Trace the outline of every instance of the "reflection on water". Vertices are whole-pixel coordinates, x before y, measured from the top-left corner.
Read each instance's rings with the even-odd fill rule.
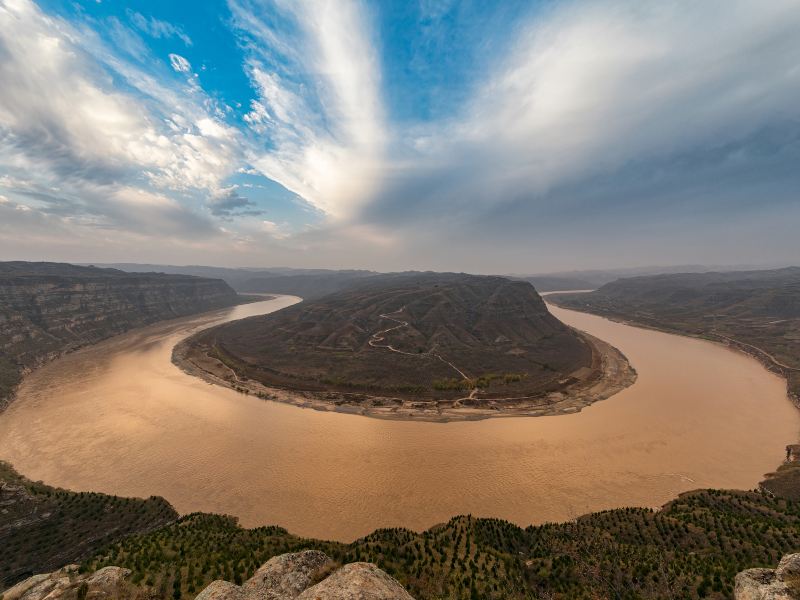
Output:
[[[0,419],[0,455],[29,477],[68,488],[138,496],[163,495],[181,511],[214,511],[238,515],[244,525],[279,524],[301,535],[349,540],[380,527],[399,526],[423,529],[459,513],[501,517],[523,525],[570,518],[589,511],[627,505],[657,506],[684,490],[705,486],[751,488],[784,457],[784,445],[797,439],[800,417],[786,397],[784,382],[749,358],[710,343],[631,327],[589,315],[551,308],[564,321],[612,343],[627,355],[640,374],[636,385],[575,415],[440,424],[388,421],[309,410],[260,400],[204,383],[181,372],[170,361],[171,349],[179,339],[208,324],[276,310],[297,301],[285,296],[207,316],[189,318],[136,331],[65,357],[32,374],[23,384],[18,399]]]

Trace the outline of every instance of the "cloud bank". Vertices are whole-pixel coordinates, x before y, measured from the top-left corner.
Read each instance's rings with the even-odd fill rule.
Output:
[[[208,88],[219,70],[196,29],[135,11],[102,17],[48,15],[30,0],[7,0],[0,7],[0,210],[18,231],[52,232],[62,246],[79,239],[92,248],[105,236],[119,241],[119,253],[137,252],[136,243],[150,241],[173,261],[176,240],[201,260],[234,264],[284,264],[386,268],[432,268],[503,272],[660,262],[785,262],[798,254],[800,241],[788,231],[800,223],[800,36],[800,14],[795,0],[640,3],[629,0],[566,1],[538,6],[471,7],[450,1],[404,4],[343,1],[229,0],[217,7],[246,90]],[[471,51],[460,60],[446,41]],[[402,72],[404,88],[390,78]]]

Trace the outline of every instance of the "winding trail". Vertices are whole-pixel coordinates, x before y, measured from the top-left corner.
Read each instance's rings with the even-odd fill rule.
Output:
[[[406,307],[404,306],[391,313],[380,314],[379,317],[398,323],[398,325],[373,333],[368,343],[372,348],[383,348],[401,354],[411,356],[432,356],[443,362],[454,370],[467,382],[471,384],[472,379],[460,369],[437,353],[432,350],[421,353],[411,353],[396,349],[390,344],[381,345],[376,343],[385,341],[385,334],[392,331],[408,326],[409,322],[394,318],[391,315],[403,312]],[[472,386],[469,396],[457,399],[456,402],[463,400],[472,399],[476,396],[478,390],[477,386]]]
[[[394,318],[391,315],[403,312],[406,307],[404,306],[399,309],[390,313],[380,314],[379,317],[396,322],[398,325],[373,333],[368,343],[372,348],[383,348],[401,354],[411,356],[432,356],[437,358],[452,368],[466,381],[470,381],[470,378],[460,369],[451,362],[443,358],[440,354],[436,353],[432,350],[420,353],[414,353],[402,351],[395,348],[389,344],[382,345],[375,343],[385,341],[384,334],[408,326],[409,322]]]

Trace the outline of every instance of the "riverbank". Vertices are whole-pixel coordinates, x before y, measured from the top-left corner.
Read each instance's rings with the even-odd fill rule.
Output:
[[[558,294],[570,295],[581,292],[558,292],[549,298],[550,302],[560,307],[601,317],[621,324],[673,335],[679,335],[713,343],[754,359],[771,372],[781,377],[785,381],[787,398],[793,403],[796,408],[800,409],[800,391],[791,382],[792,376],[797,376],[798,369],[782,363],[767,351],[754,345],[712,331],[700,333],[658,323],[638,321],[607,310],[598,309],[593,311],[586,307],[582,308],[571,303],[559,303]],[[764,479],[759,482],[759,488],[779,496],[800,500],[800,444],[788,444],[785,460],[777,465],[775,469],[764,474]]]
[[[559,295],[583,294],[591,290],[579,290],[581,291],[555,292],[548,294],[548,302],[561,308],[598,316],[620,324],[672,335],[677,335],[707,341],[743,354],[756,360],[769,371],[778,375],[786,381],[787,396],[798,409],[800,409],[800,389],[792,386],[790,380],[792,376],[796,376],[800,370],[782,363],[765,350],[754,345],[726,336],[712,332],[705,332],[699,333],[667,325],[627,318],[618,313],[602,310],[590,310],[586,307],[576,306],[570,303],[559,302]]]
[[[381,419],[437,422],[470,421],[503,417],[529,417],[573,414],[594,403],[611,397],[634,383],[637,376],[636,371],[621,352],[606,342],[583,332],[577,332],[592,349],[592,366],[570,375],[571,381],[560,391],[529,397],[507,398],[480,397],[476,394],[456,400],[412,400],[351,393],[288,390],[264,385],[260,382],[239,376],[235,370],[212,355],[213,349],[195,342],[195,336],[185,339],[175,346],[172,353],[172,362],[188,374],[202,379],[207,382],[260,398],[320,411],[352,414]]]

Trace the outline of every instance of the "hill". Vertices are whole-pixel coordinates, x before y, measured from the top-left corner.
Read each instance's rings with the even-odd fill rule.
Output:
[[[198,512],[176,519],[173,509],[161,498],[142,500],[63,490],[28,481],[0,462],[0,591],[34,572],[50,571],[80,559],[82,573],[113,565],[131,570],[130,583],[151,589],[148,598],[192,598],[214,580],[222,579],[239,584],[253,576],[262,564],[277,555],[309,549],[320,550],[340,564],[361,561],[372,562],[399,581],[416,599],[558,599],[623,598],[666,599],[731,598],[736,573],[748,567],[773,567],[782,555],[800,548],[800,501],[758,491],[701,490],[685,493],[659,509],[623,508],[588,514],[570,522],[523,527],[498,519],[459,516],[420,533],[406,529],[381,529],[350,543],[301,538],[277,526],[242,529],[233,517]]]
[[[771,270],[675,274],[621,279],[605,285],[592,293],[552,296],[552,301],[567,308],[575,308],[664,330],[702,337],[725,343],[751,354],[773,370],[787,376],[790,394],[800,403],[800,267]]]
[[[221,280],[187,276],[150,273],[127,273],[117,270],[57,263],[0,262],[0,411],[9,400],[22,374],[63,353],[148,323],[231,306],[241,302],[242,298]]]
[[[274,390],[302,392],[296,403],[362,410],[374,416],[432,417],[489,416],[515,410],[530,415],[569,411],[610,394],[630,383],[633,376],[623,356],[601,342],[579,334],[553,317],[531,284],[498,277],[431,273],[404,273],[372,277],[346,290],[275,313],[227,324],[201,332],[176,348],[176,360],[188,370],[267,397],[292,401]]]

